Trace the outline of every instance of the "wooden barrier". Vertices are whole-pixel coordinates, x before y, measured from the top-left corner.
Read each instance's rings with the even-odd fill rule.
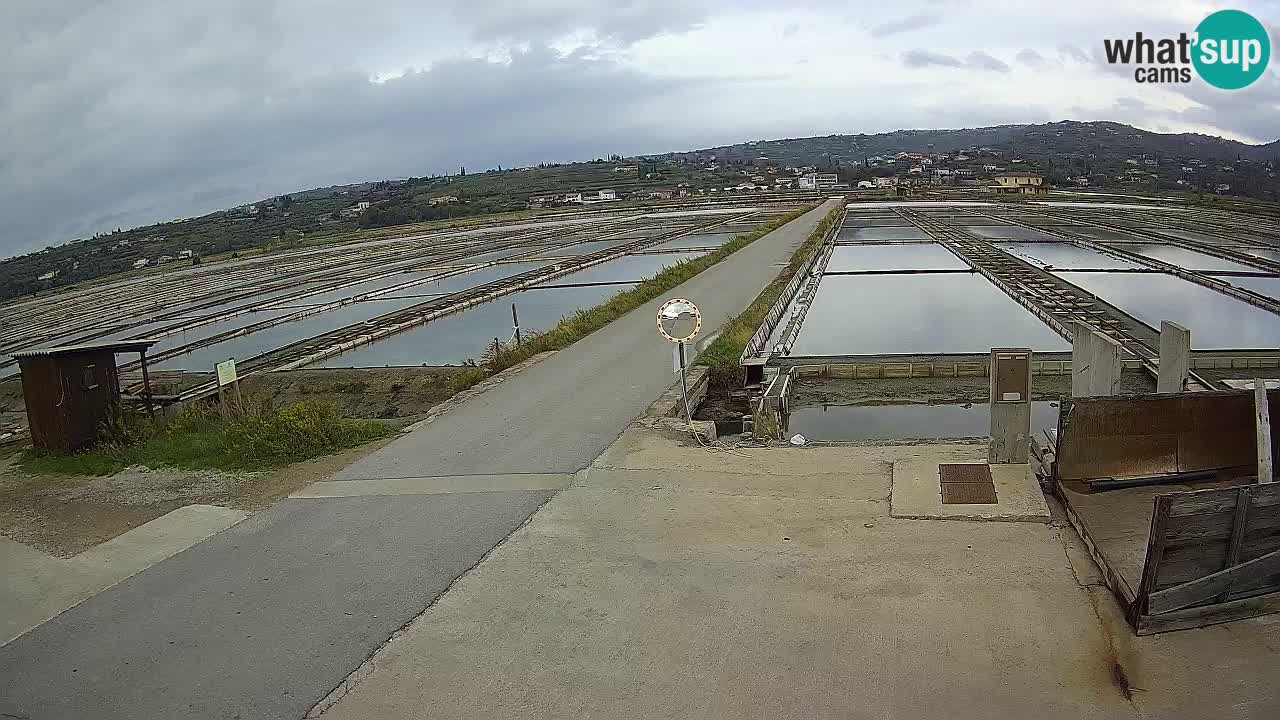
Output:
[[[1256,468],[1258,454],[1254,394],[1251,390],[1110,397],[1064,398],[1061,403],[1056,459],[1058,479],[1090,482],[1147,477],[1154,479],[1235,468]],[[1280,391],[1268,391],[1267,402],[1272,415],[1280,409]],[[1277,438],[1273,427],[1270,439],[1274,456]]]
[[[1280,390],[1063,399],[1057,437],[1054,489],[1066,507],[1067,516],[1085,543],[1139,635],[1196,627],[1280,611],[1280,483],[1275,483],[1270,462],[1277,439],[1268,417],[1280,400]],[[1161,492],[1151,484],[1193,481],[1215,487]],[[1143,537],[1134,522],[1149,518],[1149,532]],[[1106,492],[1095,492],[1101,488],[1124,488]],[[1086,484],[1091,492],[1078,491]]]
[[[1162,494],[1155,498],[1141,582],[1129,612],[1131,622],[1140,634],[1193,627],[1280,610],[1280,485],[1274,483]]]

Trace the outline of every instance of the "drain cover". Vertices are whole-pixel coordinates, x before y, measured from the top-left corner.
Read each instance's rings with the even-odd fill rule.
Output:
[[[939,464],[939,471],[941,483],[984,483],[993,485],[993,478],[988,464]]]
[[[998,502],[989,465],[983,464],[939,464],[939,471],[941,495],[943,504],[994,504]]]

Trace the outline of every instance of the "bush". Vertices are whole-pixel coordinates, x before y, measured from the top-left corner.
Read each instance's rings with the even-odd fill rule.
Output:
[[[381,423],[343,419],[331,402],[304,401],[276,410],[267,399],[249,399],[226,420],[213,407],[196,403],[184,407],[177,415],[163,421],[126,423],[94,448],[68,456],[29,450],[20,461],[27,472],[104,475],[132,465],[194,469],[259,470],[297,462],[346,449],[390,434],[392,430]]]

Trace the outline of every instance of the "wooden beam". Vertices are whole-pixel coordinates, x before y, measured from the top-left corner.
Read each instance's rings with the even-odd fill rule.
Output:
[[[1184,608],[1230,591],[1237,581],[1246,577],[1266,576],[1280,571],[1280,549],[1259,557],[1255,559],[1192,581],[1156,592],[1150,594],[1147,599],[1147,614],[1156,615]]]
[[[147,409],[150,419],[155,420],[155,414],[152,389],[149,374],[145,348],[139,351],[141,370],[144,383],[144,392]]]
[[[1268,398],[1264,380],[1255,377],[1254,382],[1254,394],[1257,439],[1258,483],[1272,483],[1274,478]]]
[[[1141,578],[1134,603],[1129,608],[1131,625],[1138,627],[1138,616],[1151,612],[1147,608],[1152,589],[1155,587],[1159,566],[1162,561],[1165,547],[1167,543],[1166,531],[1172,501],[1171,495],[1163,494],[1154,498],[1147,550]]]
[[[1226,570],[1238,564],[1245,533],[1252,497],[1252,489],[1246,486],[1237,489],[1237,497],[1231,533],[1228,539],[1228,550],[1222,569]],[[1217,597],[1216,602],[1226,602],[1230,591],[1225,591]]]

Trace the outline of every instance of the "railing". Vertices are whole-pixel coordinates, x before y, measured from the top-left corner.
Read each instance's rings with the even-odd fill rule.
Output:
[[[780,296],[770,308],[763,321],[747,343],[739,360],[740,365],[745,363],[748,358],[755,357],[762,354],[769,339],[802,285],[809,276],[815,264],[825,255],[826,246],[832,244],[843,223],[843,214],[839,222],[833,223],[821,245],[795,274],[784,288]]]

